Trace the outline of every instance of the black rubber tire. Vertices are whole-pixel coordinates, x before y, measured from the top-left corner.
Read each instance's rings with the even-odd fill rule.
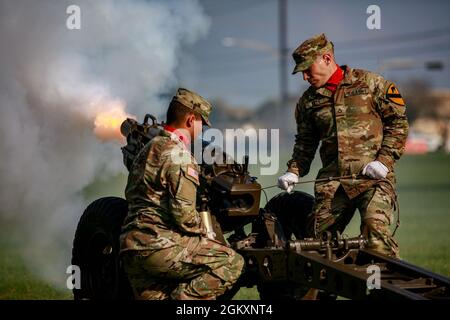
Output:
[[[299,191],[295,191],[291,193],[283,192],[273,197],[265,206],[265,210],[272,212],[278,219],[283,229],[286,238],[290,239],[293,234],[297,240],[305,237],[307,216],[311,213],[314,201],[314,197],[307,193]],[[261,300],[296,300],[300,299],[307,293],[308,289],[293,284],[287,281],[276,283],[260,283],[257,287]]]
[[[81,288],[73,290],[74,300],[87,299],[104,300],[127,299],[132,299],[133,295],[131,287],[121,266],[119,255],[119,238],[122,224],[128,212],[128,208],[126,200],[116,197],[105,197],[92,202],[85,210],[79,221],[76,231],[73,243],[72,256],[72,265],[79,266],[81,273]]]
[[[266,204],[265,209],[275,214],[277,217],[282,227],[286,237],[289,240],[293,234],[298,239],[304,238],[306,233],[306,224],[308,215],[312,212],[312,208],[314,203],[314,197],[307,193],[300,191],[293,191],[292,193],[282,192],[275,196]]]

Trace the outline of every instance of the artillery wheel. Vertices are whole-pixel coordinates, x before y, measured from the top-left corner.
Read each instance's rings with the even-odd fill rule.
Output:
[[[119,238],[122,224],[127,214],[128,208],[126,200],[116,197],[105,197],[92,202],[85,210],[78,224],[73,242],[72,257],[72,265],[79,266],[81,273],[81,288],[73,290],[74,300],[87,299],[99,299],[103,300],[116,299],[132,299],[133,295],[131,287],[121,266],[119,256]]]
[[[286,192],[281,193],[275,196],[266,204],[265,209],[276,215],[282,227],[287,239],[289,239],[293,236],[297,239],[305,238],[306,233],[306,224],[308,215],[312,212],[314,201],[314,197],[307,193],[300,191],[295,191],[290,194]],[[290,300],[311,299],[305,295],[311,296],[312,291],[309,291],[309,288],[293,284],[284,280],[283,282],[259,284],[257,287],[262,300]],[[322,300],[333,300],[335,297],[324,292],[320,291],[315,299]]]
[[[283,192],[276,195],[266,204],[265,209],[275,214],[277,217],[282,227],[286,237],[289,240],[293,234],[298,239],[305,238],[307,217],[311,213],[314,202],[314,197],[305,192],[299,191],[294,191],[291,193]]]

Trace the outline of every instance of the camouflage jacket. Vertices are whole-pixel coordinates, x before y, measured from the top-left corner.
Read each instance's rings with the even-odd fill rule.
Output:
[[[401,156],[403,152],[408,132],[408,124],[405,112],[405,104],[395,85],[377,74],[344,66],[344,78],[338,86],[334,94],[324,87],[317,89],[310,87],[300,99],[296,107],[295,114],[297,125],[297,133],[292,158],[288,163],[288,171],[304,176],[308,173],[317,148],[321,141],[320,155],[323,166],[319,172],[317,178],[360,174],[364,166],[371,161],[378,160],[388,167],[390,171],[387,178],[395,183],[394,164]],[[360,179],[348,179],[316,184],[316,193],[326,192],[333,193],[341,183],[349,198],[352,198],[365,191],[376,183],[376,180]]]
[[[198,236],[204,233],[200,216],[196,209],[196,191],[199,184],[199,169],[195,159],[176,134],[161,129],[161,133],[151,140],[138,155],[130,171],[125,193],[129,208],[129,211],[122,228],[121,240],[121,251],[134,250],[156,250],[173,246],[182,237],[188,235]]]

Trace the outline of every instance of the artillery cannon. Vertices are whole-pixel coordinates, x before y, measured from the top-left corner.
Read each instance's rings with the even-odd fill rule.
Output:
[[[198,210],[205,221],[209,235],[233,248],[244,257],[246,264],[245,272],[236,286],[257,286],[261,299],[302,299],[310,288],[320,289],[319,298],[328,299],[341,296],[351,299],[410,299],[415,300],[450,299],[450,279],[423,269],[398,259],[391,258],[365,248],[366,240],[360,237],[348,238],[327,232],[317,239],[304,238],[306,218],[311,212],[314,198],[305,192],[281,193],[270,199],[264,208],[260,208],[261,185],[248,173],[248,157],[243,164],[223,162],[201,165],[200,184],[198,191]],[[121,265],[119,254],[119,237],[122,223],[127,214],[128,208],[126,200],[116,197],[107,197],[96,200],[87,207],[78,224],[73,244],[72,264],[81,267],[81,289],[74,289],[74,299],[133,299],[131,288]],[[146,115],[143,124],[129,118],[122,124],[121,131],[127,139],[127,145],[122,148],[125,166],[129,169],[138,153],[161,129],[154,116]],[[370,275],[367,271],[374,266],[380,271],[380,287],[368,291],[367,280]],[[248,234],[243,227],[251,223],[251,230]],[[220,156],[227,157],[219,149]],[[225,234],[231,234],[226,241]],[[152,124],[147,123],[152,118]]]

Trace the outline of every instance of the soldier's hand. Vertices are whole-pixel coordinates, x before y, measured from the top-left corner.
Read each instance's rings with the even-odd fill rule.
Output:
[[[278,178],[278,187],[282,189],[288,191],[286,192],[291,193],[296,183],[298,183],[299,179],[298,175],[295,174],[291,172],[286,172],[286,173]]]
[[[389,171],[389,170],[384,164],[379,161],[372,161],[365,166],[362,172],[363,175],[366,175],[374,179],[384,179],[387,175]]]

